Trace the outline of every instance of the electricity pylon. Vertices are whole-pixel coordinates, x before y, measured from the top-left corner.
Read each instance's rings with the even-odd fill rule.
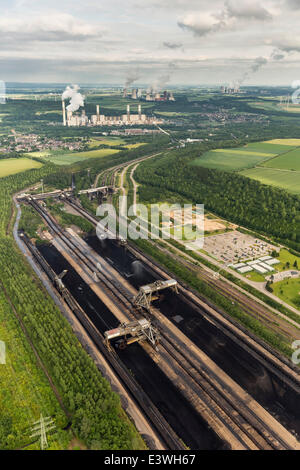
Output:
[[[46,435],[49,431],[54,429],[55,425],[51,417],[46,417],[45,419],[41,413],[40,418],[40,420],[36,421],[33,425],[31,431],[33,434],[29,437],[39,437],[40,439],[40,445],[42,451],[48,447],[47,435]]]

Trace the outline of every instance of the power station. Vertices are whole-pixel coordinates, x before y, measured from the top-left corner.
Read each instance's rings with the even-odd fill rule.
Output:
[[[134,100],[152,101],[159,102],[165,102],[169,101],[174,102],[176,101],[172,92],[165,91],[161,93],[160,92],[153,89],[148,89],[143,95],[143,91],[140,89],[132,89],[131,94],[131,96],[127,88],[123,88],[123,98],[130,98]]]
[[[146,116],[145,114],[142,114],[142,109],[141,105],[138,105],[138,114],[131,114],[130,105],[127,105],[126,114],[119,116],[105,116],[104,114],[100,114],[100,107],[98,104],[96,107],[96,114],[92,115],[90,119],[87,117],[85,110],[82,110],[81,114],[66,110],[65,102],[63,99],[62,103],[63,119],[63,125],[70,127],[83,127],[108,126],[141,125],[151,125],[162,124],[164,121],[155,117]]]

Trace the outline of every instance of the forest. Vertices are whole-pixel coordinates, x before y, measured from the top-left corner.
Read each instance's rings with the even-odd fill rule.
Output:
[[[72,430],[89,448],[98,449],[123,449],[144,448],[144,443],[122,409],[118,395],[113,392],[107,380],[103,378],[93,361],[84,350],[75,336],[70,326],[52,300],[46,293],[41,283],[35,276],[18,250],[12,237],[11,230],[14,214],[12,207],[12,194],[37,182],[54,171],[54,165],[49,164],[38,170],[34,170],[0,179],[0,213],[1,217],[0,228],[0,280],[13,307],[24,323],[26,330],[63,399],[63,403],[71,415]],[[17,410],[15,410],[15,419],[1,423],[4,430],[9,428],[10,436],[8,443],[6,433],[0,433],[0,448],[17,448],[20,444],[20,437],[16,430],[17,422]],[[6,315],[14,315],[11,311]]]

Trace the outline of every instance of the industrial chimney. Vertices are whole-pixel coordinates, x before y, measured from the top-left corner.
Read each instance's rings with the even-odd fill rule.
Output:
[[[138,105],[138,108],[139,120],[141,120],[141,105]]]
[[[127,121],[130,122],[130,105],[127,105]]]
[[[67,125],[66,118],[66,111],[65,102],[66,101],[62,100],[62,104],[63,118],[63,125],[65,126]]]

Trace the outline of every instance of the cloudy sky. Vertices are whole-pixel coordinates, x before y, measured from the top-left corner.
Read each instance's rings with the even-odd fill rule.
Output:
[[[290,85],[294,80],[300,80],[300,0],[91,0],[0,0],[0,81],[108,83],[119,84],[162,82],[172,85],[180,84],[195,85],[228,83],[236,80],[246,85],[257,84],[273,85],[278,84]]]

